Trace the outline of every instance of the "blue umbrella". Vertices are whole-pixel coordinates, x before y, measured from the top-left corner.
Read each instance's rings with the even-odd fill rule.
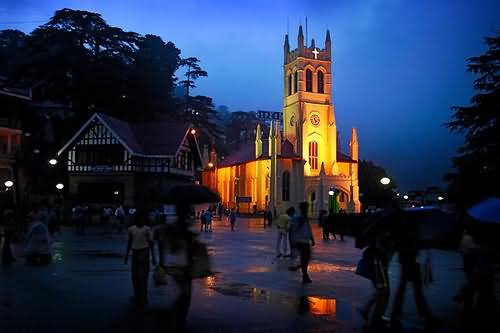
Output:
[[[475,205],[468,210],[468,214],[480,222],[500,224],[500,198],[490,198]]]

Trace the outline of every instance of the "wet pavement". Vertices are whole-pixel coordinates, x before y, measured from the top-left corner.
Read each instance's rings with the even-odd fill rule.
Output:
[[[201,233],[200,239],[208,245],[216,274],[208,278],[195,280],[191,308],[188,320],[188,331],[196,332],[357,332],[362,330],[363,322],[357,311],[373,292],[370,282],[354,274],[356,264],[362,252],[355,248],[353,239],[346,237],[345,241],[322,241],[320,229],[314,225],[314,233],[317,240],[310,269],[313,284],[302,286],[300,272],[290,272],[287,268],[295,263],[292,259],[275,258],[276,229],[264,228],[262,219],[238,219],[235,233],[231,231],[228,221],[214,221],[214,233]],[[53,263],[47,266],[29,266],[21,258],[11,266],[0,266],[0,332],[108,332],[118,330],[122,332],[168,332],[170,309],[177,292],[172,280],[167,286],[156,287],[151,283],[149,305],[143,310],[135,309],[128,301],[132,291],[128,266],[123,264],[123,254],[126,244],[126,235],[113,233],[108,226],[90,228],[85,236],[76,236],[71,228],[65,228],[55,241]],[[433,313],[440,318],[444,332],[459,332],[463,330],[458,306],[451,301],[462,282],[461,259],[457,253],[432,251],[435,281],[425,292]],[[403,327],[406,332],[423,331],[423,321],[417,316],[411,290],[407,290]],[[391,289],[395,290],[399,273],[397,261],[393,260],[390,271]],[[15,250],[20,257],[19,247]]]

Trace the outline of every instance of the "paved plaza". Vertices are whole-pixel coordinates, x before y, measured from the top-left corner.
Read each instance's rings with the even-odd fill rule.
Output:
[[[214,233],[201,233],[200,239],[208,244],[216,272],[215,276],[195,281],[191,308],[188,320],[188,330],[194,332],[360,332],[364,323],[357,311],[373,291],[370,283],[353,272],[362,252],[354,247],[354,239],[347,237],[345,241],[322,241],[319,227],[313,227],[316,240],[310,272],[313,284],[302,286],[300,273],[287,270],[294,262],[290,259],[275,259],[276,228],[264,228],[262,219],[241,219],[237,221],[236,231],[232,233],[226,220],[214,220]],[[107,226],[91,227],[85,236],[75,236],[73,229],[64,228],[54,243],[54,262],[48,266],[37,267],[26,265],[22,258],[10,266],[0,266],[0,332],[100,332],[169,331],[161,328],[168,323],[170,308],[176,294],[175,284],[171,280],[167,286],[156,287],[151,284],[149,305],[143,310],[136,309],[127,301],[132,292],[129,269],[122,261],[127,239],[125,234],[116,234]],[[461,332],[459,309],[451,300],[463,281],[460,255],[450,252],[432,251],[435,282],[425,291],[434,314],[442,320],[444,331]],[[410,290],[407,291],[404,318],[404,330],[410,332],[422,330],[423,322],[418,318]],[[398,265],[394,259],[390,271],[392,291],[397,287]]]

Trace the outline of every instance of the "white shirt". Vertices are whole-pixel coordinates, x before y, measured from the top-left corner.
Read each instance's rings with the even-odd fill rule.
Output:
[[[146,248],[149,246],[149,242],[152,241],[151,230],[148,226],[138,227],[134,225],[128,228],[129,237],[130,236],[132,240],[132,249],[134,250],[138,250]]]

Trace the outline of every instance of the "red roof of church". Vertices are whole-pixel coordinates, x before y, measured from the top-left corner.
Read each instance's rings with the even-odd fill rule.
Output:
[[[262,142],[263,154],[258,158],[255,157],[255,143],[246,143],[242,145],[239,149],[233,152],[224,158],[224,160],[220,161],[218,165],[219,168],[242,164],[261,159],[268,159],[268,139],[263,139]],[[282,142],[281,150],[281,154],[277,158],[301,158],[301,156],[295,153],[293,145],[288,139]],[[349,156],[339,151],[337,153],[337,161],[342,162],[357,163],[353,160]]]

